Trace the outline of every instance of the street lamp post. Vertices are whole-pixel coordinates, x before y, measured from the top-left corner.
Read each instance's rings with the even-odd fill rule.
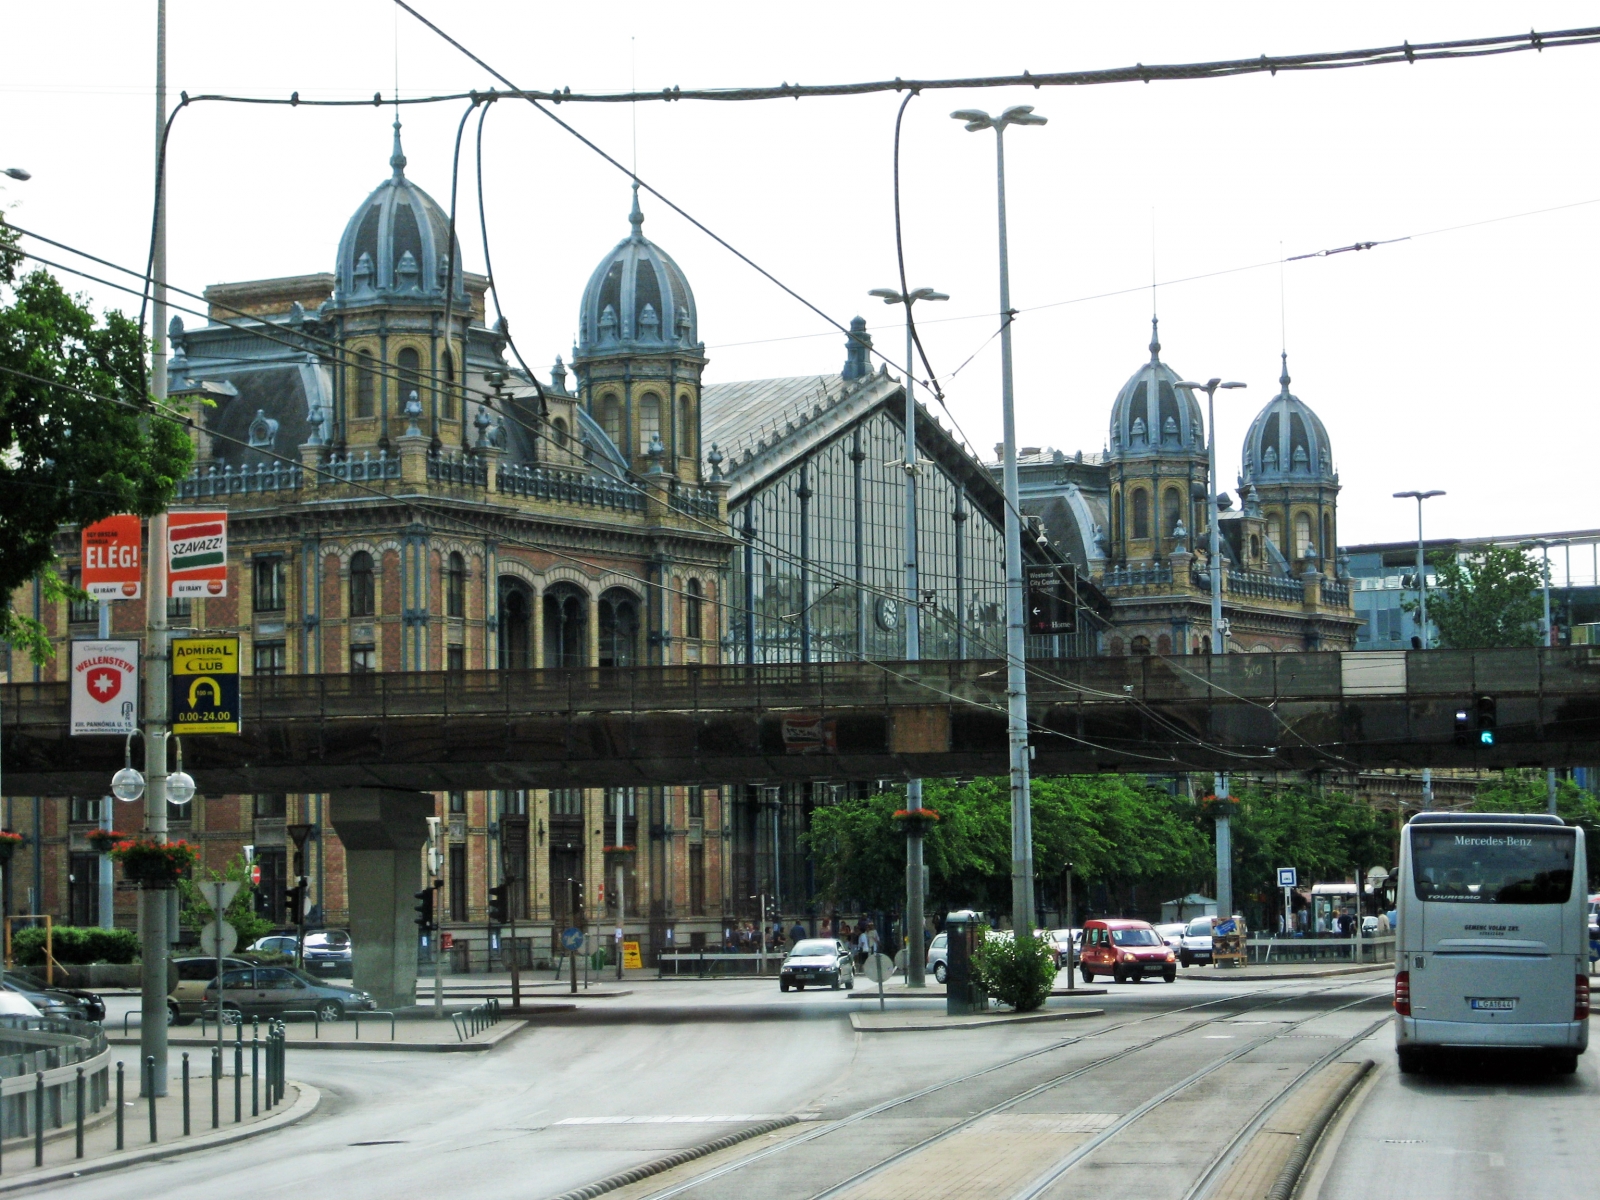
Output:
[[[1423,502],[1428,499],[1445,495],[1446,491],[1435,489],[1424,492],[1415,490],[1394,493],[1394,498],[1414,498],[1417,502],[1418,526],[1417,555],[1417,582],[1419,597],[1419,618],[1420,628],[1419,649],[1429,649],[1431,640],[1427,614],[1427,586],[1423,529]],[[1424,767],[1422,787],[1422,811],[1431,811],[1433,798],[1431,767]]]
[[[1222,614],[1221,543],[1220,538],[1216,424],[1214,414],[1214,392],[1220,388],[1226,390],[1246,388],[1245,383],[1235,381],[1225,382],[1214,376],[1204,384],[1186,381],[1175,385],[1192,393],[1199,389],[1207,394],[1208,452],[1208,564],[1213,654],[1225,654],[1231,629]],[[1231,820],[1219,806],[1215,822],[1215,843],[1218,915],[1225,919],[1233,913],[1232,881]],[[1219,802],[1228,799],[1229,778],[1225,772],[1216,772],[1214,794]]]
[[[1031,824],[1024,604],[1019,485],[1016,456],[1009,272],[1005,198],[1004,131],[1008,125],[1044,125],[1047,119],[1034,113],[1031,105],[1010,106],[997,118],[979,110],[959,110],[950,116],[964,122],[969,133],[991,128],[996,132],[1000,314],[1001,322],[1004,523],[1006,576],[1008,729],[1012,850],[1012,921],[1017,937],[1031,929],[1035,914]]]
[[[886,304],[904,304],[906,331],[904,451],[905,507],[904,527],[906,607],[905,620],[905,655],[908,662],[920,660],[920,627],[921,597],[918,569],[917,473],[918,455],[915,434],[916,409],[914,391],[912,305],[921,300],[946,301],[949,295],[924,287],[905,293],[886,288],[874,289],[868,294],[883,299]],[[921,825],[914,818],[908,823],[905,925],[907,953],[907,985],[914,988],[925,987],[925,954],[922,937],[923,913],[923,845]],[[907,781],[907,811],[915,813],[923,808],[921,779]]]
[[[1551,611],[1550,584],[1551,573],[1550,569],[1549,552],[1552,545],[1571,545],[1565,541],[1553,543],[1541,540],[1534,544],[1541,549],[1543,556],[1542,586],[1543,598],[1543,620],[1544,640],[1546,647],[1553,647],[1555,643]],[[1557,785],[1555,768],[1547,768],[1547,812],[1553,815],[1557,810]],[[1570,585],[1570,569],[1567,577]]]

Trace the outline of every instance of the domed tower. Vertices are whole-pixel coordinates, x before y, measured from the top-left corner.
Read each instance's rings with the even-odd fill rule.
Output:
[[[1203,502],[1207,477],[1207,457],[1202,410],[1188,391],[1174,386],[1183,378],[1159,359],[1158,319],[1153,318],[1149,360],[1123,386],[1113,406],[1109,439],[1110,526],[1108,556],[1115,564],[1146,564],[1159,561],[1181,547],[1189,548],[1204,522]]]
[[[464,402],[459,386],[468,327],[473,316],[457,241],[451,255],[448,216],[428,194],[406,177],[399,121],[395,121],[391,173],[353,213],[339,242],[333,297],[324,305],[322,315],[331,321],[344,353],[335,373],[335,442],[385,445],[414,426],[441,445],[463,442]]]
[[[1327,576],[1334,573],[1337,543],[1336,500],[1340,485],[1332,463],[1331,445],[1324,425],[1310,407],[1290,392],[1286,353],[1282,357],[1281,390],[1254,418],[1243,444],[1240,492],[1254,489],[1268,537],[1298,574],[1313,568]]]
[[[700,394],[705,355],[698,337],[695,301],[685,275],[672,258],[642,234],[643,220],[635,181],[630,233],[596,267],[585,289],[580,310],[578,343],[573,360],[579,399],[634,469],[646,473],[657,469],[688,482],[700,481]]]

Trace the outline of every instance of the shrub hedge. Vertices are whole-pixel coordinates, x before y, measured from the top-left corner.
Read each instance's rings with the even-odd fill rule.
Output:
[[[133,930],[90,927],[57,926],[53,928],[52,951],[57,962],[69,965],[85,965],[97,962],[126,965],[138,960],[140,947],[138,935]],[[15,931],[12,938],[13,959],[19,966],[43,966],[45,962],[45,930],[41,925]]]

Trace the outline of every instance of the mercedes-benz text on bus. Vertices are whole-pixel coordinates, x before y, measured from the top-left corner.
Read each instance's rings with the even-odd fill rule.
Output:
[[[1558,1070],[1573,1071],[1588,1042],[1589,992],[1588,980],[1587,873],[1583,831],[1553,816],[1518,814],[1422,813],[1405,825],[1401,840],[1394,1005],[1399,1065],[1403,1072],[1419,1071],[1429,1055],[1462,1050],[1519,1052],[1548,1059]]]

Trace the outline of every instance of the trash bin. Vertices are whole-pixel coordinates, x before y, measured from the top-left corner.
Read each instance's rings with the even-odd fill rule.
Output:
[[[946,971],[947,1015],[965,1015],[986,1011],[988,996],[972,979],[971,958],[977,944],[977,932],[981,923],[981,915],[971,910],[948,913],[946,920],[947,949]]]

